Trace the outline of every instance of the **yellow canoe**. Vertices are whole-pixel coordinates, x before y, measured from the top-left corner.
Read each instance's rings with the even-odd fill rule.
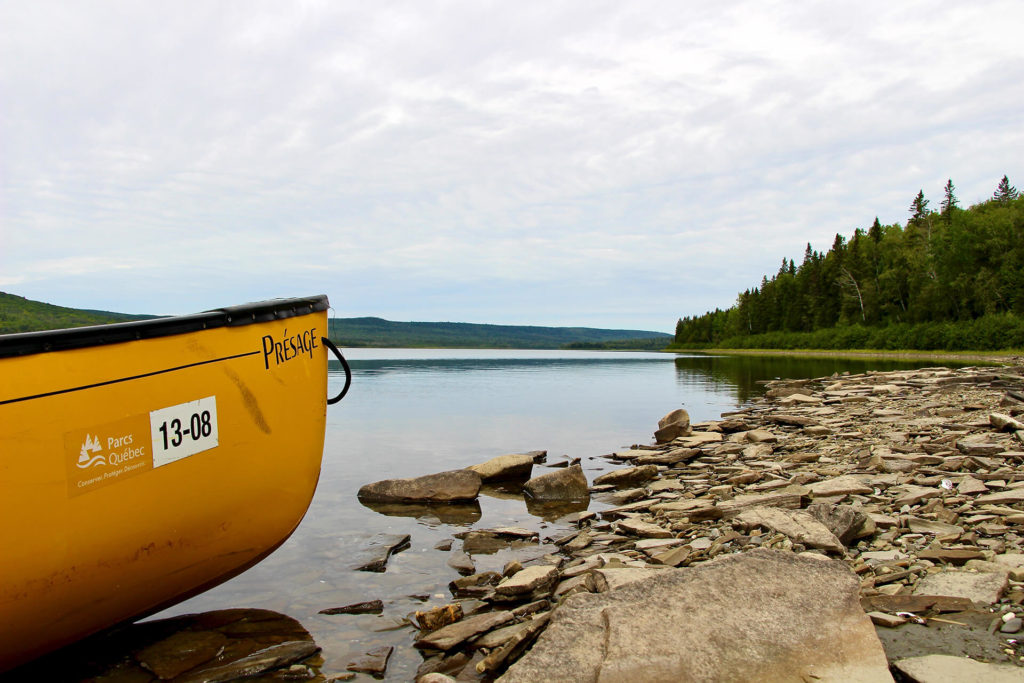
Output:
[[[212,587],[258,562],[289,537],[305,513],[319,478],[324,439],[328,346],[325,296],[254,303],[191,315],[95,327],[0,336],[0,582],[0,672],[108,626],[155,611]]]

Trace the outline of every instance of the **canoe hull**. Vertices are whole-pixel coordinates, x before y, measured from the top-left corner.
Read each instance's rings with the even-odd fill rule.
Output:
[[[0,671],[98,630],[176,602],[235,575],[257,561],[286,539],[306,512],[319,476],[324,437],[327,353],[319,338],[328,331],[323,310],[258,322],[0,360],[5,386],[0,397],[0,545],[3,549],[3,577],[0,583]]]

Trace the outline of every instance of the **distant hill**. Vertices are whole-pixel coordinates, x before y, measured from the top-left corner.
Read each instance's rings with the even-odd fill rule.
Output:
[[[440,322],[397,322],[374,317],[331,319],[329,324],[330,338],[340,345],[351,347],[410,347],[556,349],[572,345],[572,348],[660,349],[665,347],[671,339],[671,335],[653,331],[575,327],[549,327]]]
[[[85,310],[63,307],[31,300],[12,294],[0,292],[0,333],[4,334],[114,323],[151,318],[156,316],[126,314],[94,310]]]
[[[332,319],[329,324],[330,338],[340,345],[350,347],[411,347],[556,349],[560,348],[643,349],[662,349],[672,340],[672,335],[653,331],[604,329],[577,327],[548,327],[439,322],[396,322],[374,317]],[[0,291],[0,334],[105,324],[152,318],[157,316],[127,314],[104,311],[68,308],[31,300]]]

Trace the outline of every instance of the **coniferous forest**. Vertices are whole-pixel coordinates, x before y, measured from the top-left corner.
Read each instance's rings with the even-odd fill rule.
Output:
[[[848,237],[837,234],[830,249],[823,254],[807,246],[800,262],[784,257],[778,272],[739,294],[734,307],[678,320],[673,347],[694,348],[991,350],[1024,348],[1024,198],[1004,175],[990,199],[969,207],[961,208],[952,179],[947,182],[937,210],[920,190],[910,203],[907,224],[881,225],[877,218],[868,228],[858,228]]]

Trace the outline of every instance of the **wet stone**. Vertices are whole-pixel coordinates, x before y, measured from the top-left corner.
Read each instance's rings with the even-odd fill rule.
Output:
[[[361,554],[354,569],[360,571],[383,572],[391,555],[402,551],[410,547],[410,534],[378,534]]]
[[[450,650],[465,641],[479,634],[484,633],[514,620],[513,614],[508,611],[500,611],[486,613],[466,618],[453,624],[446,626],[415,641],[414,645],[418,648],[423,648],[441,650]]]
[[[305,659],[319,652],[320,648],[311,641],[289,641],[265,648],[228,664],[193,671],[177,679],[177,683],[219,683],[247,677],[252,677]]]
[[[383,676],[386,671],[389,659],[394,649],[393,646],[382,646],[369,651],[362,656],[347,665],[347,670],[357,672],[370,674],[376,677]]]
[[[448,625],[456,622],[463,617],[463,609],[459,602],[438,607],[425,611],[416,611],[413,616],[416,623],[421,630],[429,632],[434,631]]]
[[[495,589],[496,593],[507,596],[524,595],[543,589],[553,584],[557,579],[559,573],[557,567],[542,565],[525,568],[497,585]]]
[[[462,575],[473,575],[476,571],[475,564],[470,556],[464,552],[452,552],[447,561],[447,565],[455,570]]]
[[[329,615],[348,614],[381,614],[383,610],[383,602],[378,599],[356,603],[340,607],[330,608],[320,610],[319,614]]]

